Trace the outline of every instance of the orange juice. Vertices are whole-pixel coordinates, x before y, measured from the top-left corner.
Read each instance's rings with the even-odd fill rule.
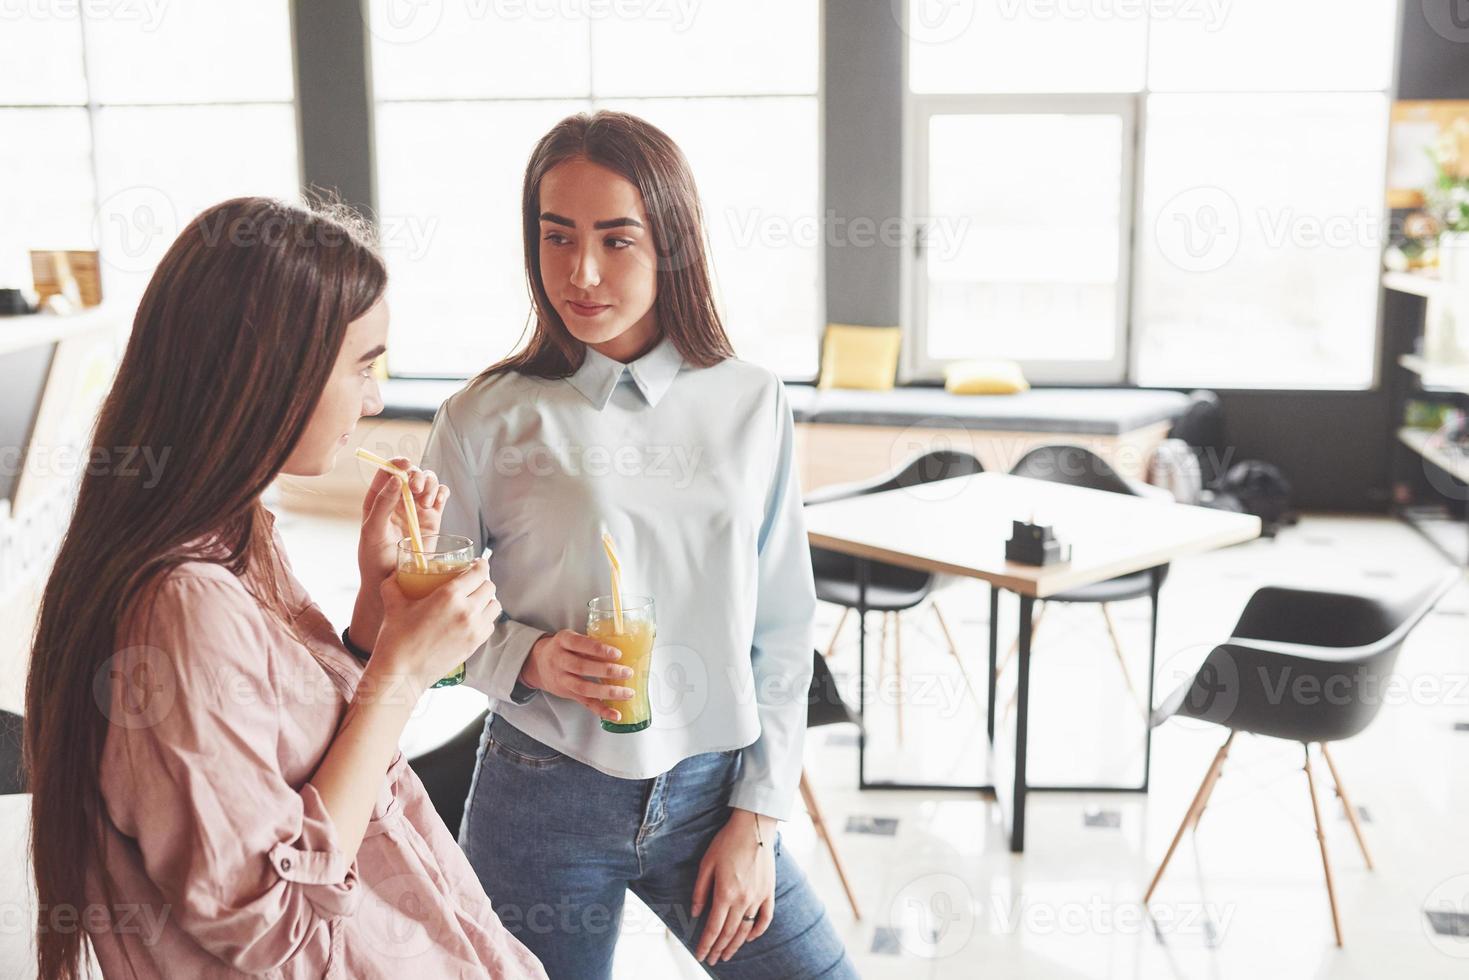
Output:
[[[396,571],[397,583],[404,595],[412,599],[422,599],[463,571],[468,564],[433,558],[425,560],[426,569],[420,570],[410,564],[407,568],[400,566]]]
[[[616,662],[633,670],[632,677],[604,679],[603,683],[633,689],[634,697],[627,700],[604,699],[604,704],[617,710],[621,717],[617,722],[601,721],[604,730],[615,733],[629,733],[643,730],[651,724],[652,713],[649,692],[649,677],[656,631],[652,599],[625,595],[621,612],[622,630],[617,630],[617,618],[612,606],[611,597],[600,597],[589,604],[588,635],[619,650],[623,656]]]
[[[415,553],[411,538],[399,542],[396,566],[396,582],[405,596],[416,601],[424,598],[459,574],[474,561],[473,544],[466,538],[456,535],[441,534],[423,536],[423,552]],[[434,684],[434,688],[458,685],[464,681],[465,669],[463,663],[452,672]]]

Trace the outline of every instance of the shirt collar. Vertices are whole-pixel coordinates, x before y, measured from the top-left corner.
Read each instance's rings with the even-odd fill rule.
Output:
[[[603,355],[589,347],[585,348],[583,362],[579,369],[566,380],[599,411],[603,409],[626,372],[650,406],[656,406],[667,391],[683,365],[683,360],[672,340],[665,336],[654,348],[635,361],[625,364]]]

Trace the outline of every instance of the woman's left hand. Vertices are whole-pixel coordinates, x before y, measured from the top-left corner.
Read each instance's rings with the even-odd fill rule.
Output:
[[[775,900],[775,871],[774,848],[776,825],[774,818],[739,809],[732,809],[730,819],[716,836],[701,861],[693,894],[692,911],[695,919],[707,910],[706,924],[695,948],[696,959],[711,966],[731,958],[743,944],[764,934],[773,919]]]
[[[397,543],[409,535],[398,477],[383,470],[377,470],[364,498],[358,558],[362,589],[376,596],[382,583],[395,572]],[[444,508],[449,497],[449,488],[440,484],[434,472],[413,467],[405,457],[394,457],[391,462],[409,474],[409,487],[414,499],[421,534],[425,536],[439,533]]]

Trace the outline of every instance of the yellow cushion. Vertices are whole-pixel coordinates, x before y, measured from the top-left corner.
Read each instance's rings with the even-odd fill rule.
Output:
[[[1003,360],[972,360],[952,363],[946,370],[946,390],[955,394],[1012,394],[1029,390],[1029,385],[1016,362]]]
[[[887,390],[894,387],[901,339],[900,328],[829,324],[825,332],[818,389],[838,388],[873,390]]]

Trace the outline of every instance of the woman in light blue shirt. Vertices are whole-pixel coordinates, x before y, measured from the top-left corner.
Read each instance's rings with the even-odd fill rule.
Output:
[[[642,898],[716,976],[736,978],[855,977],[839,939],[797,866],[781,851],[775,823],[790,816],[802,765],[815,600],[793,456],[793,422],[781,383],[769,371],[735,359],[712,298],[697,191],[684,156],[665,134],[635,116],[603,112],[566,118],[537,143],[523,189],[523,235],[535,326],[523,351],[491,367],[445,403],[436,418],[423,463],[453,489],[441,527],[494,549],[491,570],[506,615],[493,637],[467,664],[467,681],[493,699],[460,839],[504,923],[540,957],[552,979],[609,977],[626,889]],[[635,733],[606,732],[599,722],[620,717],[603,701],[631,671],[616,662],[617,651],[585,635],[588,600],[611,591],[600,536],[606,529],[618,544],[624,594],[653,596],[657,614],[652,725]]]

